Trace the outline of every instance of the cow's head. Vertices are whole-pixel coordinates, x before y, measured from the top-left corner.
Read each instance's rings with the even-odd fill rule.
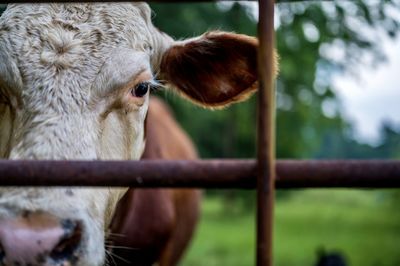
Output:
[[[157,30],[151,23],[151,12],[146,4],[10,5],[0,20],[0,157],[8,159],[84,160],[111,159],[127,160],[139,158],[143,150],[145,137],[143,128],[149,101],[149,89],[159,83],[167,83],[183,96],[200,105],[216,108],[245,99],[256,89],[256,60],[257,40],[246,36],[219,32],[210,33],[185,41],[174,42],[171,38]],[[0,264],[13,265],[101,265],[104,261],[104,231],[111,219],[116,203],[124,193],[124,189],[100,189],[34,188],[30,189],[0,188]]]

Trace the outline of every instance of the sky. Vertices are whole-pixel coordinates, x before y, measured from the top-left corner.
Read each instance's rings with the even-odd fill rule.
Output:
[[[355,136],[358,141],[374,145],[379,144],[379,129],[382,122],[389,121],[400,129],[400,37],[394,40],[386,38],[382,39],[382,44],[383,50],[388,59],[387,62],[379,64],[376,68],[359,65],[357,71],[360,76],[356,78],[349,76],[336,76],[334,79],[334,87],[337,94],[342,103],[343,108],[342,113],[355,127]]]

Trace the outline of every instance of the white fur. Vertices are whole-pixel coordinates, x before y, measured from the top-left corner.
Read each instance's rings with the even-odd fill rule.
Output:
[[[151,12],[146,4],[106,4],[76,4],[10,5],[0,20],[0,99],[7,99],[5,104],[0,101],[0,157],[11,159],[59,159],[90,160],[105,159],[134,160],[140,158],[144,145],[143,127],[148,105],[148,95],[141,99],[131,99],[129,86],[143,71],[150,74],[157,70],[161,55],[170,44],[171,39],[154,28],[150,20]],[[29,189],[1,188],[0,193],[0,219],[17,215],[25,210],[49,212],[59,217],[84,221],[83,254],[77,265],[97,266],[104,264],[104,231],[110,222],[116,203],[126,189],[72,189],[72,196],[68,196],[65,189],[33,188]]]

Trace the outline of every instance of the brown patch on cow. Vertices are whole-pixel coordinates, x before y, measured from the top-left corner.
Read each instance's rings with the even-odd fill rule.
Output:
[[[197,152],[191,140],[181,127],[175,120],[169,107],[160,100],[155,97],[151,97],[150,99],[148,112],[146,117],[147,121],[145,125],[146,129],[146,144],[142,159],[184,159],[188,160],[197,158]]]
[[[242,101],[246,99],[256,91],[258,86],[257,81],[257,59],[258,41],[256,38],[237,34],[214,32],[210,32],[195,40],[172,46],[165,54],[162,60],[160,71],[163,79],[170,83],[180,92],[189,99],[198,104],[205,107],[218,108],[223,107],[232,103]]]

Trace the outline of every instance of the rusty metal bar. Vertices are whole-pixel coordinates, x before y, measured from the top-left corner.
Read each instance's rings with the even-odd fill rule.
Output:
[[[115,161],[18,161],[0,160],[0,186],[110,186],[155,187],[228,188],[255,189],[256,185],[257,165],[256,160],[230,160],[164,161],[159,160],[149,161],[133,161],[129,162]],[[278,160],[276,167],[277,172],[276,187],[285,189],[292,188],[337,188],[341,187],[352,188],[400,188],[400,161],[368,160]]]
[[[390,160],[286,160],[277,162],[277,175],[276,186],[279,188],[339,188],[343,187],[348,188],[400,188],[400,161]]]
[[[222,187],[245,187],[249,188],[254,187],[250,179],[245,177],[255,176],[255,162],[246,160],[240,161],[235,160],[181,161],[143,160],[145,161],[107,161],[19,161],[0,161],[0,185],[15,186],[112,186],[153,187],[211,187],[215,188]]]
[[[259,89],[258,98],[258,145],[257,164],[258,168],[257,179],[257,226],[256,266],[273,266],[273,228],[275,185],[274,187],[275,177],[275,94],[273,82],[274,72],[274,0],[259,0],[259,11],[258,34],[259,43],[258,56]]]

